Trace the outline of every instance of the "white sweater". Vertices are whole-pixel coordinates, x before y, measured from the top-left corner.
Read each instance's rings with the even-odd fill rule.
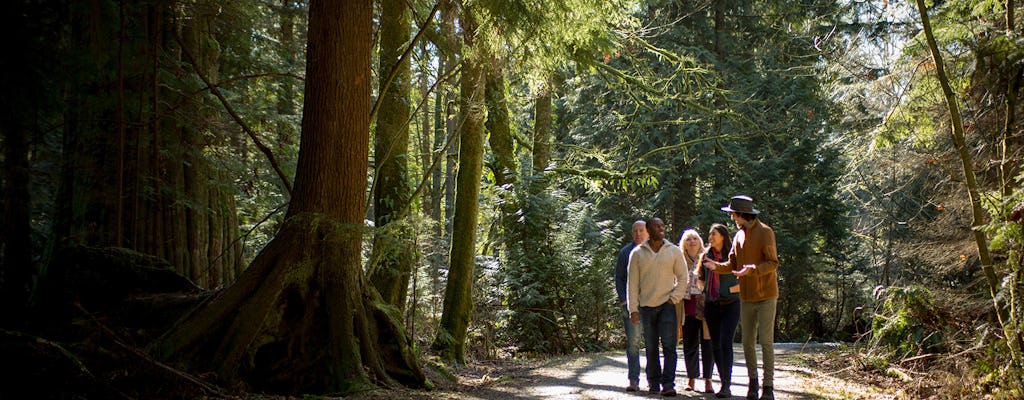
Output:
[[[628,267],[627,288],[627,306],[630,313],[639,311],[639,307],[653,307],[660,306],[670,299],[674,304],[682,301],[688,282],[688,276],[682,250],[677,246],[665,240],[658,252],[653,251],[648,240],[634,248],[630,254]]]

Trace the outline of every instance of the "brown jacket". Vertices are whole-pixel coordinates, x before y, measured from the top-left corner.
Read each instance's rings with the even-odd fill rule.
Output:
[[[756,269],[750,273],[739,278],[740,290],[740,298],[742,302],[756,302],[779,297],[777,271],[779,263],[777,254],[775,234],[771,228],[758,219],[749,229],[742,229],[735,234],[732,247],[727,264],[734,271],[740,270],[743,265],[752,264],[756,265]]]

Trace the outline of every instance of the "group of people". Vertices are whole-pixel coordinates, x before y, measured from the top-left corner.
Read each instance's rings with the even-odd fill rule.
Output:
[[[776,240],[773,230],[759,219],[759,212],[749,196],[735,196],[721,210],[727,212],[738,230],[731,240],[728,227],[715,223],[709,228],[707,247],[696,230],[688,229],[683,233],[677,246],[665,239],[665,223],[659,218],[633,222],[632,241],[619,252],[615,270],[616,291],[621,305],[627,343],[628,391],[639,391],[640,366],[639,359],[640,339],[643,334],[646,359],[645,371],[650,393],[669,397],[677,395],[675,384],[677,358],[676,345],[681,338],[688,381],[687,390],[695,391],[695,380],[701,376],[704,380],[704,393],[714,393],[717,398],[732,398],[733,340],[737,326],[741,326],[743,349],[749,378],[747,400],[774,400],[774,323],[778,293]],[[763,378],[758,380],[756,344],[760,344],[763,357]],[[712,381],[712,366],[717,366],[721,387],[715,393]],[[664,363],[660,360],[659,351],[664,355]]]

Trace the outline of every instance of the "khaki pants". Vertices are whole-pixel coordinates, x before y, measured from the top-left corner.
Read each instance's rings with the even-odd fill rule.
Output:
[[[744,355],[749,377],[751,381],[757,380],[757,358],[755,342],[761,345],[763,360],[763,373],[762,386],[773,386],[774,368],[774,326],[776,311],[777,299],[768,299],[757,302],[745,302],[741,303],[740,322]]]

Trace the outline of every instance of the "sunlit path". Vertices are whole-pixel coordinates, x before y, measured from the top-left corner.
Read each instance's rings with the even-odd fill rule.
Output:
[[[661,398],[661,396],[647,393],[643,373],[641,373],[641,392],[629,393],[624,391],[626,384],[626,357],[618,352],[606,352],[557,360],[509,379],[493,377],[498,382],[480,387],[461,398],[480,399],[612,399],[635,398]],[[786,356],[823,349],[829,346],[818,344],[795,344],[781,343],[776,345],[776,398],[783,399],[864,399],[890,398],[894,395],[878,388],[829,377],[831,371],[818,371],[790,363]],[[732,393],[737,400],[746,395],[748,378],[740,344],[735,344],[734,349],[737,361],[733,371],[734,380]],[[681,369],[677,373],[676,384],[680,399],[714,399],[715,395],[685,390],[685,371]],[[716,373],[714,383],[715,389],[720,388]],[[761,360],[760,349],[757,354]]]

